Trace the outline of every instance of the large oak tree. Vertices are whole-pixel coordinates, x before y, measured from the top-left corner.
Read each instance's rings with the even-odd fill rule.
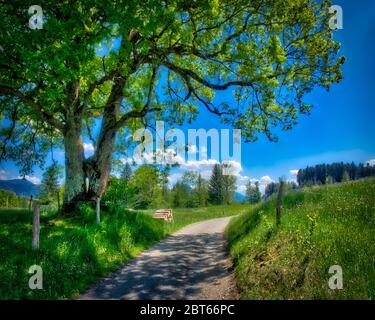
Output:
[[[140,0],[96,1],[92,0],[62,1],[39,1],[44,17],[42,29],[29,29],[29,1],[1,1],[0,66],[0,97],[2,122],[0,159],[15,159],[23,173],[29,172],[35,164],[41,164],[51,139],[64,145],[66,178],[64,206],[66,210],[72,209],[77,201],[95,199],[101,196],[107,184],[117,138],[124,139],[123,133],[159,119],[177,123],[194,118],[200,108],[205,108],[224,122],[242,130],[245,140],[252,141],[261,132],[274,141],[273,127],[289,129],[296,123],[298,114],[309,112],[311,106],[304,103],[304,96],[317,86],[328,87],[342,79],[340,67],[344,59],[338,56],[339,44],[333,41],[329,23],[328,2],[307,0],[195,0],[182,1]],[[82,139],[85,135],[94,141],[95,153],[85,159]],[[217,91],[227,91],[232,97],[226,101],[214,97]],[[100,132],[94,138],[92,126],[100,122]],[[90,181],[88,193],[85,189],[86,177]]]

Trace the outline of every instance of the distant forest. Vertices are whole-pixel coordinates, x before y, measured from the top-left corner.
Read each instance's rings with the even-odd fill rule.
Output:
[[[208,179],[204,179],[198,172],[186,171],[178,181],[172,186],[168,185],[170,171],[170,167],[160,168],[156,166],[148,165],[139,166],[134,172],[127,162],[122,171],[120,177],[111,176],[107,190],[102,199],[102,204],[105,208],[121,206],[125,208],[144,209],[165,207],[182,208],[194,208],[212,205],[227,205],[240,202],[251,204],[259,203],[262,198],[266,200],[278,192],[279,188],[279,182],[273,182],[267,185],[263,197],[260,191],[258,182],[252,183],[250,178],[246,186],[246,194],[242,200],[235,199],[236,183],[236,176],[223,174],[223,165],[216,164],[213,168],[211,175]],[[339,162],[341,163],[322,164],[298,170],[297,181],[284,181],[284,192],[291,190],[309,186],[330,184],[359,179],[375,175],[375,166],[370,165]],[[38,197],[41,203],[51,205],[59,208],[60,200],[63,196],[64,186],[59,185],[59,175],[61,170],[53,165],[43,174],[43,179],[40,188],[41,192]],[[20,207],[27,208],[29,199],[25,197],[19,197],[13,192],[5,190],[0,190],[0,207]]]
[[[289,181],[285,181],[285,191],[287,191],[309,186],[330,184],[343,182],[360,179],[366,177],[375,176],[375,167],[368,164],[359,163],[357,166],[354,162],[350,163],[346,163],[340,162],[341,163],[321,164],[311,167],[307,167],[298,171],[297,178],[297,183]],[[279,186],[279,182],[272,182],[266,186],[263,198],[267,199],[278,192]]]
[[[375,176],[375,166],[367,165],[360,163],[357,166],[354,162],[350,163],[346,163],[340,162],[341,163],[324,164],[320,164],[313,167],[307,167],[298,171],[297,180],[299,186],[322,185],[326,184],[343,182],[351,180],[355,180],[371,176]]]

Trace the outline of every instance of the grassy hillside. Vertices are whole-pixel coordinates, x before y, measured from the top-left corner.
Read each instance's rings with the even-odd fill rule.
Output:
[[[87,207],[81,211],[81,216],[74,218],[62,219],[55,216],[53,212],[43,211],[41,221],[40,250],[34,253],[31,249],[32,215],[26,210],[0,210],[0,299],[63,299],[73,297],[96,281],[97,279],[115,269],[146,248],[166,236],[171,232],[187,224],[206,219],[236,214],[250,207],[236,207],[219,207],[203,208],[195,210],[186,209],[176,210],[174,223],[169,224],[162,221],[153,219],[150,215],[136,212],[128,212],[120,209],[116,212],[110,213],[102,212],[102,222],[99,226],[95,222],[95,211]],[[28,268],[35,264],[40,265],[43,270],[43,290],[30,290],[28,286],[29,277]]]
[[[267,202],[234,219],[228,227],[227,232],[235,265],[238,285],[242,299],[375,299],[375,179],[369,179],[322,187],[315,187],[286,195],[284,200],[280,227],[275,227],[275,199]],[[328,272],[331,265],[341,265],[343,272],[344,290],[330,290],[327,282],[331,276]]]

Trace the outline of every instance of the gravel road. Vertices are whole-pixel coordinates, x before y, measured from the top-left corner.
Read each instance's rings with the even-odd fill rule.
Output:
[[[78,299],[163,299],[180,299],[184,300],[193,299],[203,300],[210,299],[236,299],[238,294],[236,289],[234,276],[231,270],[231,262],[228,256],[226,239],[223,231],[231,218],[218,218],[189,225],[163,240],[130,261],[122,267],[102,280],[96,285],[81,295]]]

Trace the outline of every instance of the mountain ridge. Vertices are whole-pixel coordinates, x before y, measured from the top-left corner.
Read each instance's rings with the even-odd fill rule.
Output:
[[[0,180],[0,189],[5,190],[13,191],[15,193],[19,196],[29,196],[31,195],[35,196],[39,194],[40,192],[40,185],[34,184],[31,182],[27,180],[23,179],[11,179],[9,180]]]

